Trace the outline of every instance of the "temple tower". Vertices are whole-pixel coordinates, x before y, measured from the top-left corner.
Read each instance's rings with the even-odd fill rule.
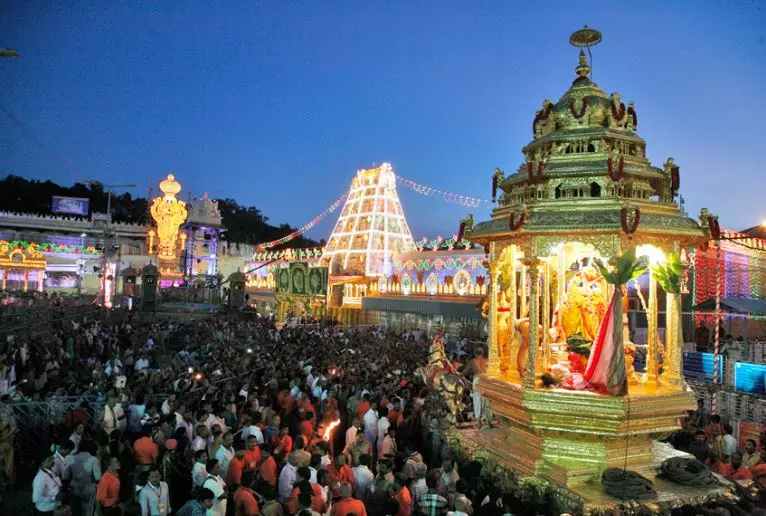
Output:
[[[415,245],[396,191],[396,176],[390,164],[384,163],[378,167],[365,170],[359,170],[352,182],[346,202],[324,251],[322,262],[328,266],[331,274],[366,276],[378,276],[390,274],[392,256],[394,252],[407,252],[415,250]]]

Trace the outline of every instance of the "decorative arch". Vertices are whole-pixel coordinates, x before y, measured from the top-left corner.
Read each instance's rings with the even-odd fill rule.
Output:
[[[453,279],[453,283],[456,294],[463,296],[469,293],[473,283],[470,275],[467,271],[463,269],[458,271],[455,275]]]

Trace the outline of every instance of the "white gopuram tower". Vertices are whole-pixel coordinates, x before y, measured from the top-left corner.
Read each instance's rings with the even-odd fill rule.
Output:
[[[349,276],[382,276],[391,274],[392,254],[414,251],[415,245],[396,191],[396,176],[390,164],[384,163],[378,167],[365,170],[359,170],[352,182],[346,202],[324,251],[322,262],[328,266],[330,274]]]

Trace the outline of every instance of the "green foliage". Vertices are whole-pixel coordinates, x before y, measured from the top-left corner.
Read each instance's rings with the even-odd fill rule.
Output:
[[[626,251],[623,255],[616,259],[612,258],[609,262],[610,268],[604,266],[595,259],[595,263],[600,273],[609,284],[616,285],[623,285],[643,274],[647,269],[647,263],[645,259],[636,257],[636,248],[634,247]]]
[[[669,253],[666,263],[653,265],[650,268],[655,278],[665,292],[671,294],[679,294],[681,289],[680,280],[682,273],[681,261],[679,255],[675,253]]]
[[[591,350],[592,345],[592,341],[584,338],[580,334],[576,334],[568,337],[566,341],[567,343],[567,351],[575,353],[589,358]]]

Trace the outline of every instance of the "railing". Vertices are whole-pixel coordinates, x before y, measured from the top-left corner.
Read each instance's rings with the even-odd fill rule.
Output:
[[[45,401],[25,401],[5,403],[0,403],[0,410],[9,412],[18,430],[15,443],[18,454],[16,461],[17,466],[24,469],[34,469],[39,462],[42,455],[47,452],[52,441],[57,436],[53,433],[62,425],[67,414],[81,406],[83,402],[88,402],[86,412],[88,419],[88,428],[94,428],[98,424],[100,413],[106,401],[104,396],[81,396],[77,397],[52,397]],[[72,428],[67,428],[64,432],[71,432]],[[69,437],[68,433],[61,437]]]

